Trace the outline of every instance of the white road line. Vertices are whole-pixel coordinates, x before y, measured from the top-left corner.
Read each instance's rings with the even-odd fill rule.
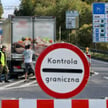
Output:
[[[95,75],[98,75],[99,73],[100,72],[95,72]]]
[[[0,87],[0,91],[1,90],[8,87],[18,84],[24,82],[24,80],[20,80],[22,81],[18,81],[4,86]]]
[[[108,77],[104,76],[104,79],[108,79]]]
[[[24,81],[25,79],[22,80],[18,81],[5,85],[1,87],[0,86],[0,90],[6,89],[10,89],[7,87],[13,88],[15,87],[10,87],[16,85],[16,84],[20,84],[20,83],[24,82]],[[21,87],[25,87],[30,85],[34,83],[35,82],[37,81],[35,79],[34,81],[26,83],[27,84],[22,83],[24,84],[22,86],[18,86],[18,88]],[[29,77],[31,78],[35,78],[34,75],[33,77]],[[17,88],[16,86],[15,88]]]
[[[20,88],[24,88],[24,86],[18,86],[16,87],[7,88],[4,90],[16,89]],[[25,86],[28,87],[34,87],[38,86],[38,84],[34,84],[34,85]]]
[[[20,86],[18,87],[26,87],[38,81],[30,81],[32,82],[27,82],[27,83]]]

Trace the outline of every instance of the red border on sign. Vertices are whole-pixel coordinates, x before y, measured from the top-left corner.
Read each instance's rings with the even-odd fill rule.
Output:
[[[82,51],[77,47],[71,44],[67,43],[58,43],[54,44],[46,48],[40,55],[37,60],[35,68],[35,73],[37,81],[40,86],[43,90],[44,91],[51,96],[55,97],[56,98],[68,98],[76,95],[77,94],[84,88],[88,81],[89,75],[89,65],[86,57]],[[84,67],[84,76],[82,81],[80,85],[74,90],[70,92],[66,93],[58,93],[54,91],[53,91],[45,85],[42,79],[41,74],[41,65],[43,60],[47,54],[56,49],[60,49],[58,48],[63,48],[71,50],[77,54],[79,56],[83,63]]]

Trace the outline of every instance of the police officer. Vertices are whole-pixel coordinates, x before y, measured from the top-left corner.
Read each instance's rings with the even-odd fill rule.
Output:
[[[4,72],[5,76],[5,82],[9,82],[8,79],[8,74],[9,72],[7,64],[6,55],[6,47],[7,46],[3,45],[0,52],[0,82],[2,82],[1,76]]]

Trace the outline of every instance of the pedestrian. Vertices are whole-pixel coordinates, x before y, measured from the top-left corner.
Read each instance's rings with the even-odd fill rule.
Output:
[[[8,82],[10,82],[8,80],[8,76],[9,70],[7,64],[6,50],[6,46],[4,45],[3,44],[0,52],[0,82],[2,82],[1,74],[2,76],[3,72],[5,76],[5,80],[3,81]]]
[[[25,83],[28,79],[28,75],[30,68],[33,73],[34,75],[34,66],[32,60],[32,59],[34,52],[31,48],[31,45],[27,45],[26,44],[25,49],[23,53],[24,54],[24,58],[25,70]]]

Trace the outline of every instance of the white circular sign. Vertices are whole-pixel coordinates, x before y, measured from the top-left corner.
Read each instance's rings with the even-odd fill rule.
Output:
[[[51,52],[46,56],[45,57],[42,63],[41,68],[41,76],[44,83],[47,87],[56,92],[60,93],[64,93],[69,92],[75,89],[79,86],[83,79],[84,74],[83,71],[84,71],[83,67],[84,67],[82,62],[78,55],[77,55],[72,51],[68,49],[60,48],[62,49],[56,49]]]
[[[87,82],[89,74],[89,67],[88,62],[85,56],[82,51],[81,51],[76,47],[70,44],[65,43],[61,43],[59,44],[55,44],[47,48],[39,57],[36,64],[36,74],[37,80],[44,91],[45,91],[49,94],[55,97],[59,97],[60,98],[65,97],[63,96],[64,94],[66,98],[67,97],[75,95],[74,92],[76,93],[82,90],[82,89],[85,85]]]

